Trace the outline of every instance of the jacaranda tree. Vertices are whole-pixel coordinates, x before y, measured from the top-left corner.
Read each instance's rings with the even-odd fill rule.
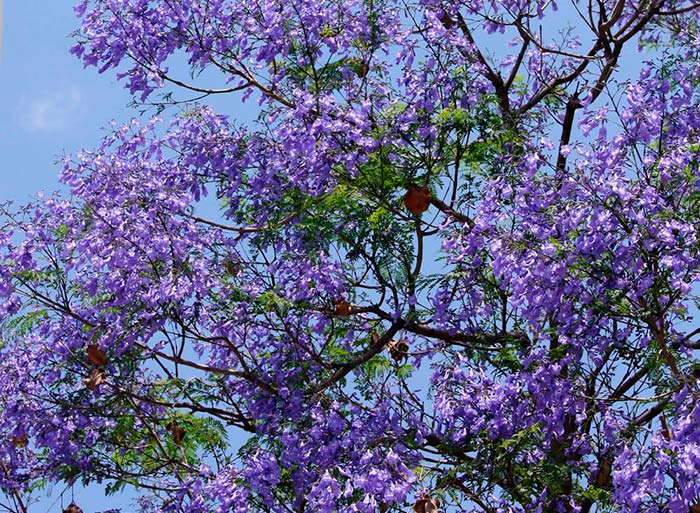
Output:
[[[699,512],[700,508],[700,328],[697,323],[700,254],[700,4],[683,0],[496,0],[83,0],[75,9],[81,21],[72,51],[86,66],[116,74],[145,112],[163,116],[115,125],[99,148],[65,157],[61,178],[71,192],[4,209],[0,277],[0,483],[8,510],[27,511],[27,495],[46,483],[94,483],[112,494],[134,486],[143,512],[549,512]]]

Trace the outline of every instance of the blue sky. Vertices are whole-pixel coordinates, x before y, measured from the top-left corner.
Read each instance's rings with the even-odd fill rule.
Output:
[[[22,203],[39,190],[52,191],[58,187],[57,177],[61,167],[54,162],[64,154],[96,146],[103,132],[100,127],[107,126],[110,119],[125,120],[138,113],[126,107],[130,99],[111,74],[99,75],[94,68],[84,69],[79,61],[67,52],[72,43],[68,35],[78,26],[70,0],[8,0],[4,6],[2,53],[0,63],[0,136],[0,197],[2,201],[13,200]]]

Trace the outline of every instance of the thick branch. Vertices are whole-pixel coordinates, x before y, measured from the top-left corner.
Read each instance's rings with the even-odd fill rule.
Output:
[[[649,422],[662,413],[669,401],[669,399],[663,399],[640,415],[631,421],[629,428],[636,428],[644,425]]]
[[[577,96],[572,96],[568,101],[562,126],[562,130],[556,168],[561,171],[565,171],[567,158],[562,148],[570,143],[571,136],[576,110],[581,109],[581,104]]]
[[[320,383],[311,390],[311,394],[316,394],[322,391],[336,383],[342,379],[355,368],[371,359],[382,351],[388,342],[392,340],[393,336],[404,327],[406,321],[398,320],[380,337],[373,341],[369,349],[352,360],[351,361],[337,364],[339,368],[328,378]]]
[[[472,229],[476,223],[471,218],[466,215],[455,210],[449,205],[437,198],[433,197],[431,200],[431,204],[450,217],[454,218],[456,220],[466,224]]]
[[[470,30],[460,12],[456,13],[457,21],[457,26],[470,44],[473,50],[472,56],[464,51],[460,52],[467,58],[475,58],[484,70],[486,78],[490,81],[493,86],[499,101],[499,105],[504,115],[510,114],[511,110],[508,92],[508,88],[499,73],[493,70],[478,47]],[[456,22],[446,14],[441,19],[442,24],[449,30]]]
[[[161,351],[155,350],[137,341],[136,345],[142,349],[154,355],[177,364],[202,371],[206,373],[232,376],[241,378],[251,383],[272,394],[276,394],[277,390],[271,385],[265,382],[257,376],[248,371],[239,371],[232,369],[228,369],[210,366],[191,361],[178,356],[170,355]]]
[[[406,321],[405,319],[399,319],[399,321],[404,323],[403,330],[428,338],[441,340],[449,344],[476,350],[501,350],[501,345],[509,341],[517,342],[522,345],[530,344],[530,340],[526,333],[522,331],[510,331],[489,333],[483,332],[477,333],[451,332],[430,327],[424,324]],[[390,320],[392,316],[378,308],[373,307],[368,310],[378,315],[383,319]]]

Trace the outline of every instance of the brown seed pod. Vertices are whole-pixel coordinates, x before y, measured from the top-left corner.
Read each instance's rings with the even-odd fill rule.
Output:
[[[349,316],[351,312],[351,306],[349,302],[345,300],[336,300],[334,304],[335,311],[338,316],[345,317]]]
[[[407,358],[409,346],[404,339],[394,340],[393,339],[387,344],[387,348],[392,358],[397,361]]]
[[[185,434],[185,429],[179,425],[176,421],[172,420],[166,426],[170,431],[173,437],[174,442],[179,445],[183,441]]]
[[[413,507],[415,513],[437,513],[439,510],[439,500],[434,498],[426,497],[420,497],[416,502]]]
[[[689,513],[700,513],[700,504],[694,504],[689,506]]]
[[[93,369],[88,378],[84,379],[83,382],[87,388],[91,391],[95,391],[100,385],[106,381],[106,374],[104,370],[100,368]]]
[[[408,188],[403,200],[405,207],[411,212],[416,215],[420,214],[428,209],[432,198],[430,191],[427,187],[419,187],[415,185],[410,185]]]
[[[106,353],[95,344],[89,344],[87,347],[87,355],[88,361],[94,365],[99,366],[103,366],[107,365],[108,361]]]
[[[240,273],[241,269],[241,264],[237,261],[230,257],[229,257],[224,260],[223,265],[227,274],[231,276],[236,276]]]
[[[62,513],[83,513],[83,510],[78,506],[74,503],[72,503],[66,507],[63,511]]]
[[[13,436],[11,440],[12,445],[17,448],[21,448],[26,447],[28,443],[28,439],[27,435],[23,434],[18,436]]]

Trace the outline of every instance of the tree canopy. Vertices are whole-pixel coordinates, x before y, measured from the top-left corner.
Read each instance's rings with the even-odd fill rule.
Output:
[[[111,494],[133,486],[142,512],[453,512],[508,513],[553,512],[700,512],[700,328],[696,325],[700,256],[700,4],[683,0],[468,0],[84,0],[74,8],[80,21],[71,52],[87,66],[117,75],[144,115],[113,127],[100,146],[65,157],[61,177],[69,191],[3,209],[0,251],[0,481],[7,510],[26,513],[28,494],[49,483],[99,483]]]

